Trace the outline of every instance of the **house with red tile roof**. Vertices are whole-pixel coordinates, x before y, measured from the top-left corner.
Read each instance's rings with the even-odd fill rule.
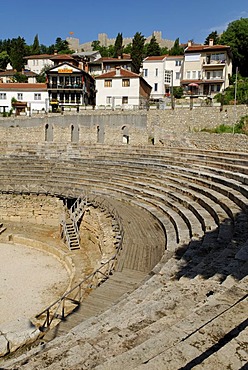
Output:
[[[23,107],[22,113],[27,115],[36,112],[44,112],[48,111],[49,107],[48,102],[48,94],[47,87],[45,83],[0,83],[0,111],[1,113],[10,111],[12,107],[12,100],[13,98],[19,102]]]
[[[137,74],[126,69],[120,67],[116,67],[116,69],[106,73],[100,75],[95,78],[96,82],[96,108],[99,109],[103,108],[104,109],[108,108],[111,109],[120,109],[124,110],[129,109],[136,109],[147,108],[150,97],[151,90],[152,88],[146,81],[143,77]]]
[[[0,83],[10,83],[15,82],[15,74],[17,73],[16,70],[12,69],[7,69],[4,71],[0,71]],[[27,70],[23,70],[21,73],[27,77],[27,82],[30,83],[36,83],[36,78],[37,74],[34,72]]]
[[[186,94],[201,96],[207,96],[212,97],[218,93],[224,91],[229,85],[229,79],[232,73],[232,55],[230,46],[224,45],[214,45],[212,40],[210,40],[209,45],[194,45],[190,42],[185,50],[183,72],[181,84],[184,88]]]
[[[52,55],[48,54],[41,54],[39,55],[33,55],[25,56],[24,59],[26,62],[25,69],[37,73],[35,74],[40,74],[44,68],[48,67],[52,67],[54,64],[54,63],[51,59]]]
[[[143,69],[142,74],[145,80],[152,86],[151,99],[156,102],[165,97],[170,95],[171,90],[172,86],[180,86],[180,81],[182,73],[183,55],[175,56],[164,55],[160,56],[149,56],[143,60]]]

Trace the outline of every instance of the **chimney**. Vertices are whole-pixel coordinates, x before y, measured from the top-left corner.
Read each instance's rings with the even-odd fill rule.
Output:
[[[209,39],[209,46],[213,46],[214,44],[214,40],[213,39]]]
[[[192,41],[190,39],[188,42],[188,47],[191,47],[192,45]]]
[[[120,69],[120,66],[116,66],[116,76],[120,76],[121,75],[120,71],[121,73]]]

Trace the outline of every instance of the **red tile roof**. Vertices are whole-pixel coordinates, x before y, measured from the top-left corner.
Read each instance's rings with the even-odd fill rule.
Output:
[[[67,54],[57,54],[55,55],[51,55],[49,59],[52,60],[75,60],[71,55]]]
[[[0,90],[47,90],[47,85],[44,83],[0,83]]]
[[[54,55],[52,54],[40,54],[38,55],[33,55],[25,56],[24,59],[49,59]]]
[[[168,55],[163,55],[161,56],[149,56],[145,58],[145,61],[161,61],[168,57]]]
[[[0,73],[0,77],[3,76],[14,76],[17,72],[18,71],[11,69],[13,70],[8,70],[1,72]],[[38,75],[34,72],[30,71],[24,71],[23,74],[30,77],[36,76]],[[19,73],[21,73],[20,71]]]
[[[113,70],[109,72],[105,73],[95,77],[95,79],[99,79],[114,78],[124,77],[133,78],[137,78],[141,77],[139,75],[135,73],[130,71],[123,68],[120,68],[120,73],[118,76],[118,72],[115,70]]]
[[[206,45],[194,45],[192,46],[188,46],[185,50],[186,54],[188,52],[205,51],[210,51],[225,50],[229,50],[230,48],[230,46],[226,45],[212,45],[214,46]]]

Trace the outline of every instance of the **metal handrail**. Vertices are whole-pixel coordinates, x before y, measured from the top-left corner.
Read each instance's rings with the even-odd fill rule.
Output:
[[[47,331],[50,327],[53,320],[58,319],[60,320],[63,319],[73,311],[76,307],[69,307],[66,311],[66,302],[68,301],[77,307],[86,295],[93,289],[99,286],[103,282],[113,273],[117,260],[117,258],[122,248],[123,239],[124,233],[118,212],[113,208],[110,209],[109,205],[103,200],[99,201],[95,196],[91,202],[96,204],[103,208],[108,210],[110,215],[115,218],[117,222],[119,231],[118,234],[119,238],[116,252],[109,260],[102,264],[102,266],[86,277],[75,286],[67,292],[60,298],[54,302],[41,312],[34,317],[37,319],[41,319],[45,315],[44,322],[38,327],[42,331]]]

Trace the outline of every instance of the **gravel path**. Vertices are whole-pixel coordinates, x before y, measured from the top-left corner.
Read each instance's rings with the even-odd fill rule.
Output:
[[[53,256],[32,248],[13,244],[8,244],[0,243],[0,253],[1,257],[0,262],[0,327],[12,321],[22,318],[31,318],[60,296],[67,288],[69,281],[69,276],[67,271],[59,261]]]

